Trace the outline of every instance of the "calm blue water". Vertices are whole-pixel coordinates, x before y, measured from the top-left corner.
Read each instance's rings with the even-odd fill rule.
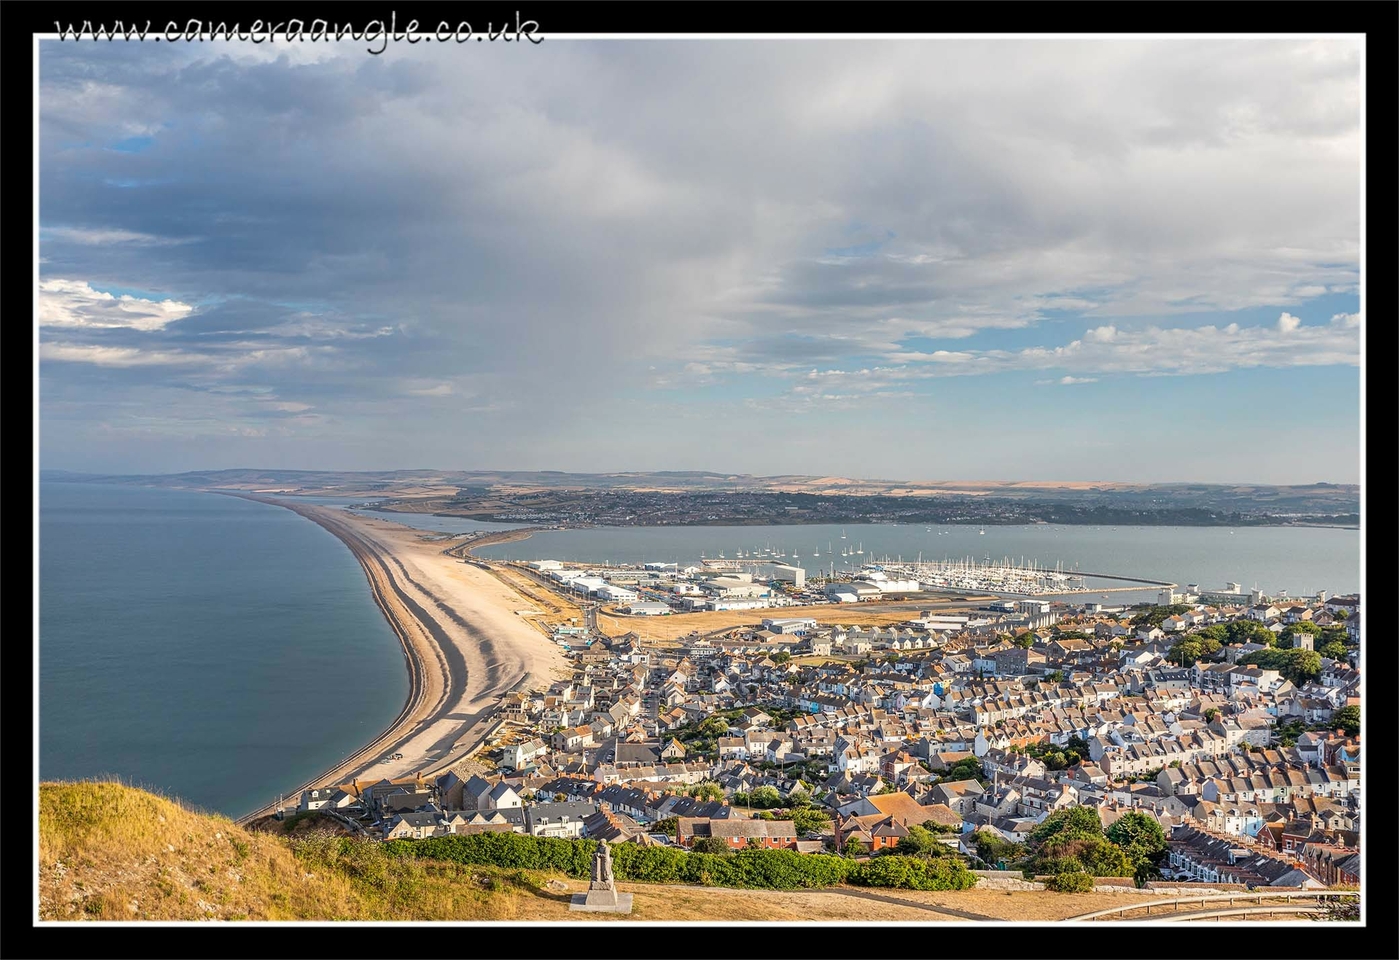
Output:
[[[219,495],[44,481],[40,486],[40,777],[47,780],[113,775],[236,817],[269,801],[275,794],[319,773],[378,733],[398,714],[408,690],[401,646],[372,600],[363,571],[345,546],[320,527],[282,508]]]
[[[617,563],[662,562],[695,563],[703,556],[734,558],[738,549],[747,552],[769,547],[787,554],[785,561],[808,570],[850,570],[877,557],[935,560],[951,558],[1035,559],[1048,567],[1062,561],[1066,569],[1152,578],[1220,590],[1228,580],[1240,583],[1246,591],[1256,584],[1266,593],[1312,594],[1322,589],[1341,594],[1359,589],[1359,531],[1323,528],[1263,528],[1105,527],[1053,525],[1001,526],[845,525],[596,528],[535,533],[527,540],[480,548],[481,556],[517,559],[550,559]],[[862,549],[865,553],[842,557],[842,550]],[[1117,599],[1137,599],[1122,593]]]

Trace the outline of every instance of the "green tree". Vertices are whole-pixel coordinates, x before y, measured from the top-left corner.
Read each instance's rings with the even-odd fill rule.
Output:
[[[1167,852],[1166,838],[1160,825],[1155,819],[1144,813],[1134,811],[1125,814],[1113,823],[1106,832],[1107,839],[1122,849],[1132,863],[1134,870],[1143,864],[1158,865]]]
[[[1228,644],[1241,644],[1254,642],[1269,646],[1275,645],[1276,637],[1261,622],[1245,618],[1231,621],[1224,625]]]
[[[1036,874],[1055,874],[1082,870],[1094,876],[1131,876],[1134,871],[1131,861],[1119,847],[1100,836],[1092,837],[1071,838],[1060,836],[1045,842],[1034,845],[1030,862],[1032,872]]]
[[[828,814],[819,808],[806,807],[791,810],[789,815],[799,836],[812,832],[825,833],[831,829],[831,820]]]
[[[1172,663],[1182,667],[1191,667],[1203,657],[1203,645],[1197,640],[1187,638],[1176,642],[1167,652],[1166,659]]]
[[[676,838],[678,829],[678,817],[668,817],[656,822],[653,827],[653,832],[660,832],[671,838]]]
[[[1339,661],[1345,660],[1348,654],[1348,649],[1343,642],[1332,640],[1320,646],[1316,647],[1316,651],[1321,657]]]
[[[1014,861],[1024,852],[1020,844],[1007,840],[996,832],[983,829],[973,833],[972,841],[976,848],[978,857],[989,866],[994,867],[1002,863],[1008,864]]]
[[[1349,736],[1357,736],[1360,732],[1360,708],[1355,705],[1348,705],[1336,711],[1332,716],[1332,722]]]
[[[1208,707],[1203,714],[1203,718],[1206,723],[1211,723],[1220,717],[1220,710],[1215,707]]]
[[[1207,637],[1215,640],[1222,644],[1229,643],[1229,633],[1226,625],[1222,624],[1213,624],[1198,631],[1197,636],[1203,638]]]
[[[780,806],[782,802],[781,795],[775,787],[765,785],[759,787],[747,794],[736,793],[734,797],[736,805],[761,809],[767,809]]]
[[[698,732],[703,735],[709,737],[716,737],[728,735],[729,726],[727,722],[724,718],[715,716],[706,719],[698,726]]]
[[[694,852],[720,855],[732,853],[732,848],[724,838],[712,837],[700,837],[694,840],[691,848]]]
[[[908,835],[900,839],[896,845],[895,849],[897,853],[912,856],[924,856],[931,852],[935,846],[942,846],[935,836],[924,827],[911,824],[908,828]]]
[[[1321,668],[1321,657],[1316,651],[1297,649],[1284,650],[1278,649],[1269,649],[1254,652],[1239,659],[1238,663],[1245,665],[1256,665],[1263,669],[1277,670],[1286,679],[1298,685],[1318,679]]]
[[[1028,633],[1015,639],[1013,643],[1015,646],[1027,649],[1031,648],[1034,644],[1036,639],[1034,635]]]
[[[858,839],[854,837],[851,837],[846,840],[844,847],[844,852],[845,856],[853,859],[863,854],[866,846]]]
[[[774,664],[781,665],[787,663],[791,658],[790,652],[780,651],[773,654],[770,657]]]
[[[1094,808],[1083,806],[1074,806],[1054,812],[1031,831],[1031,841],[1043,843],[1055,838],[1070,839],[1079,839],[1089,837],[1100,837],[1104,835],[1100,817]]]
[[[983,771],[980,761],[973,757],[967,757],[957,761],[947,770],[940,775],[939,780],[944,781],[960,781],[972,779],[980,779]]]

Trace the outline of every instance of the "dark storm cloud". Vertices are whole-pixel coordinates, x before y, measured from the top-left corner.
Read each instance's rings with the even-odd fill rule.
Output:
[[[141,421],[184,442],[212,419],[302,444],[301,451],[342,451],[410,418],[419,459],[514,456],[596,427],[596,411],[654,385],[783,372],[857,356],[935,376],[952,362],[912,338],[954,341],[987,329],[1033,328],[1052,309],[1102,319],[1286,304],[1356,281],[1355,46],[1344,42],[555,42],[534,49],[395,47],[381,58],[346,49],[194,45],[45,45],[41,57],[42,278],[74,285],[49,291],[60,321],[44,325],[45,383],[63,396],[68,426],[54,444],[82,445],[84,396],[92,424],[150,398],[177,396],[187,414]],[[961,365],[979,371],[1060,356],[1047,346],[1038,354],[981,352]],[[1302,349],[1276,331],[1265,355],[1286,366]],[[1353,335],[1343,324],[1316,334]]]

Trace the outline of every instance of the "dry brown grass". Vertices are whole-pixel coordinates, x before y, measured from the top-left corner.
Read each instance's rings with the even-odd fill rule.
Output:
[[[495,576],[535,606],[539,613],[529,616],[530,620],[540,626],[547,635],[552,636],[554,627],[570,623],[582,624],[583,612],[574,601],[534,580],[527,575],[507,566],[495,565],[491,571]]]
[[[599,629],[612,636],[635,632],[648,638],[674,640],[694,632],[704,635],[714,631],[742,627],[759,628],[763,618],[814,617],[822,624],[870,626],[882,627],[902,624],[917,618],[917,610],[879,611],[856,605],[843,607],[832,604],[818,607],[787,607],[737,611],[709,611],[653,617],[620,616],[600,611],[598,617]]]
[[[340,855],[329,834],[290,841],[238,827],[225,817],[194,812],[174,801],[116,783],[86,782],[40,785],[40,918],[52,920],[274,920],[515,919],[530,886],[492,869],[389,860],[375,843],[353,844],[349,855]]]

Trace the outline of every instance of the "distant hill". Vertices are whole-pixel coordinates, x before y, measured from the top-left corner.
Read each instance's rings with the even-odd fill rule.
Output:
[[[65,479],[110,483],[128,483],[175,488],[397,500],[396,508],[439,513],[453,500],[472,499],[477,503],[470,515],[487,518],[496,502],[503,509],[536,495],[629,493],[639,495],[762,494],[823,498],[881,498],[978,505],[967,522],[1026,522],[1025,517],[1065,522],[1116,523],[1151,522],[1148,515],[1161,513],[1161,522],[1192,524],[1191,511],[1214,516],[1213,523],[1254,522],[1268,523],[1313,522],[1353,524],[1359,511],[1359,485],[1322,483],[1299,485],[1174,483],[1139,484],[1103,481],[952,481],[863,479],[793,475],[758,476],[700,471],[629,472],[584,474],[549,471],[455,471],[409,470],[350,472],[290,470],[233,469],[160,475],[65,475]],[[785,522],[779,510],[761,522]],[[1075,512],[1097,511],[1076,520]],[[1028,503],[1045,509],[1027,512]],[[897,515],[897,506],[881,512]],[[846,512],[853,520],[862,511]]]

